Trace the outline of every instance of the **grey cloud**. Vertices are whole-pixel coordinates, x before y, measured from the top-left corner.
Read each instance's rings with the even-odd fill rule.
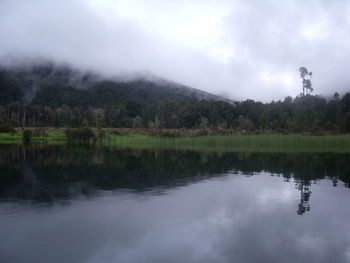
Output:
[[[0,5],[0,57],[41,57],[61,62],[66,62],[83,69],[91,69],[105,74],[112,75],[147,71],[155,75],[211,92],[241,99],[250,98],[262,100],[280,99],[287,95],[296,96],[300,91],[300,83],[297,69],[301,66],[306,66],[315,73],[313,81],[316,94],[331,95],[336,91],[343,93],[348,90],[349,74],[347,74],[347,65],[350,58],[350,4],[344,1],[332,1],[316,0],[308,1],[290,0],[284,1],[270,0],[258,1],[194,0],[182,1],[175,5],[165,1],[152,0],[147,2],[139,0],[130,1],[135,7],[143,5],[145,14],[140,20],[135,9],[135,15],[123,15],[122,11],[114,13],[109,10],[95,8],[102,3],[127,5],[128,1],[83,0],[59,1],[29,0],[1,0]],[[184,20],[192,17],[185,12],[193,8],[193,16],[200,15],[203,5],[209,6],[209,10],[218,21],[212,30],[205,24],[201,27],[194,22]],[[204,30],[210,32],[204,37],[195,38],[195,32]],[[197,26],[186,35],[181,31],[193,25]],[[163,23],[167,25],[183,25],[178,28],[160,27]],[[224,15],[217,13],[216,6],[218,10],[227,7],[227,11]],[[206,6],[204,15],[211,17]],[[212,54],[218,51],[221,55]],[[178,16],[170,16],[177,12]],[[226,50],[232,53],[227,55]]]
[[[349,5],[344,1],[333,2],[325,1],[286,1],[282,3],[278,1],[268,0],[270,1],[247,1],[245,5],[239,7],[230,17],[227,21],[228,25],[239,25],[230,27],[232,40],[240,42],[236,45],[248,54],[246,63],[243,65],[253,78],[244,84],[247,86],[257,78],[256,73],[261,69],[265,68],[273,73],[284,71],[292,73],[294,78],[298,81],[297,67],[305,65],[315,72],[314,85],[317,93],[330,94],[336,91],[346,92],[346,85],[349,81],[346,66],[350,58],[347,43],[349,43]],[[280,82],[273,85],[259,86],[280,96],[285,92]],[[297,81],[293,86],[291,95],[296,95],[299,88]],[[251,97],[256,93],[259,82],[251,87]],[[244,77],[240,82],[245,82]]]

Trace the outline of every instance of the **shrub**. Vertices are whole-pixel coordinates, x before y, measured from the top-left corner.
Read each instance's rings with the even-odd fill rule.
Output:
[[[0,133],[16,133],[16,130],[8,125],[4,123],[0,123]]]
[[[66,129],[65,132],[65,136],[68,142],[71,143],[77,142],[78,143],[89,143],[93,138],[94,142],[96,138],[94,133],[92,129],[84,127],[85,128],[71,129]]]
[[[33,136],[38,137],[47,137],[48,135],[45,130],[44,128],[36,128],[38,129],[34,129],[32,133]]]
[[[101,128],[99,128],[97,132],[98,133],[98,137],[100,138],[104,138],[106,135],[106,131]]]
[[[28,129],[25,129],[22,134],[22,139],[23,143],[29,143],[31,139],[32,135],[32,131]]]
[[[149,132],[149,135],[156,137],[169,138],[173,138],[182,136],[179,130],[170,130],[163,129],[165,130],[159,129],[154,129]]]
[[[128,132],[120,130],[113,130],[112,129],[111,134],[119,136],[124,136],[128,135]]]
[[[197,130],[193,130],[190,135],[191,136],[195,137],[200,136],[206,136],[210,135],[210,130],[208,129],[201,129]]]

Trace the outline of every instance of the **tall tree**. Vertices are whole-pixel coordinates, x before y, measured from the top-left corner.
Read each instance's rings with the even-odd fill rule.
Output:
[[[301,67],[299,68],[300,76],[302,79],[302,83],[303,93],[304,97],[308,92],[309,91],[309,95],[313,90],[311,80],[313,74],[310,70],[310,73],[306,67]]]

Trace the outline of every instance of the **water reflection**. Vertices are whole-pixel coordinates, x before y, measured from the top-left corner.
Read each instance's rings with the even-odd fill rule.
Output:
[[[304,214],[306,211],[310,211],[310,204],[309,204],[311,192],[310,187],[310,182],[306,181],[302,179],[295,179],[296,187],[300,192],[301,196],[300,202],[298,206],[297,214],[300,215]]]
[[[161,151],[108,148],[69,148],[62,146],[33,145],[25,148],[17,145],[0,146],[0,262],[118,262],[270,262],[350,262],[350,211],[347,204],[350,196],[349,186],[350,154],[315,154],[239,153],[197,152],[165,150]]]
[[[338,185],[339,179],[345,187],[349,187],[350,177],[350,154],[311,154],[240,153],[195,152],[167,150],[159,151],[110,148],[106,147],[94,148],[69,148],[62,146],[33,145],[29,147],[18,145],[0,146],[0,199],[25,199],[40,202],[53,202],[57,200],[74,198],[80,195],[92,196],[101,190],[130,189],[141,191],[152,189],[156,187],[170,187],[192,183],[210,177],[230,173],[240,173],[247,175],[268,172],[276,176],[283,176],[285,182],[293,180],[301,195],[301,199],[298,208],[298,215],[310,210],[309,200],[311,193],[311,184],[321,179],[330,178],[334,186]]]

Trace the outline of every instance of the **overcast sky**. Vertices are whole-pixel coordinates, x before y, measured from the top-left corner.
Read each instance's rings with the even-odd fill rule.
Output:
[[[0,57],[20,57],[31,58],[41,57],[71,64],[84,69],[92,69],[111,75],[138,72],[146,72],[213,93],[237,99],[253,98],[265,101],[283,98],[288,95],[295,96],[301,92],[301,83],[298,72],[299,66],[305,66],[314,72],[313,85],[315,94],[329,95],[336,91],[343,93],[350,90],[350,75],[348,71],[350,60],[350,1],[342,0],[163,0],[0,0]]]

